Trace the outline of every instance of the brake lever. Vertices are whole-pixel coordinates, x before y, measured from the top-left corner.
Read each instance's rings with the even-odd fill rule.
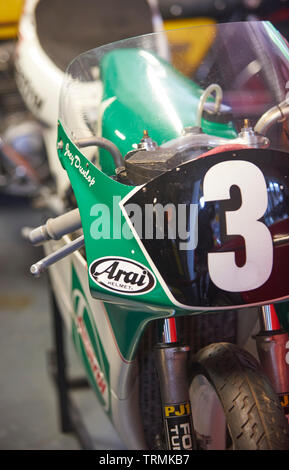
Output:
[[[40,260],[36,263],[31,266],[30,269],[31,274],[36,277],[39,277],[41,273],[45,271],[48,267],[64,258],[85,245],[84,236],[82,235],[59,249]]]
[[[76,231],[82,228],[79,210],[75,209],[65,214],[63,214],[57,217],[48,219],[44,225],[32,229],[27,227],[23,227],[22,232],[22,236],[28,240],[34,245],[38,245],[44,243],[49,240],[60,240],[65,235]],[[35,277],[37,277],[50,266],[60,260],[83,247],[85,243],[83,234],[77,238],[39,261],[31,266],[30,271]]]

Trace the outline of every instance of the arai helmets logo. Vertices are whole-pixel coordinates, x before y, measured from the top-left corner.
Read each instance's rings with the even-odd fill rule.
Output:
[[[155,286],[156,282],[154,276],[148,268],[141,264],[126,258],[118,257],[105,257],[94,261],[90,266],[89,273],[94,282],[100,286],[111,291],[132,295],[137,295],[146,293],[152,290]]]

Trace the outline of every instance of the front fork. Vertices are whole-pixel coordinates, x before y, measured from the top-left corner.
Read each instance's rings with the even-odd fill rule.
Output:
[[[288,419],[289,417],[289,366],[286,361],[287,349],[289,346],[289,340],[288,333],[282,329],[273,304],[261,307],[260,310],[260,330],[259,334],[255,336],[259,359],[264,371],[270,380],[280,400],[281,405]]]
[[[176,321],[173,317],[169,319],[165,319],[161,325],[159,340],[155,348],[156,367],[159,379],[161,395],[165,437],[166,439],[166,448],[169,450],[189,450],[196,449],[196,440],[193,426],[190,401],[189,396],[188,369],[188,361],[189,347],[178,343],[176,325]]]
[[[176,322],[174,318],[163,320],[160,331],[159,340],[155,348],[156,366],[159,378],[166,443],[167,450],[189,450],[197,448],[197,442],[193,425],[189,395],[188,370],[187,372],[189,347],[180,344],[177,337]],[[289,358],[289,352],[289,335],[281,326],[273,304],[260,308],[260,332],[255,337],[260,362],[278,396],[285,414],[289,421]]]

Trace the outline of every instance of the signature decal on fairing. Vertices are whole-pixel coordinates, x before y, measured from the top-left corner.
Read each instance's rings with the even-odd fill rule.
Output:
[[[102,287],[111,291],[131,295],[138,295],[147,293],[155,287],[156,283],[155,278],[151,271],[145,266],[139,263],[123,257],[103,257],[92,262],[89,269],[90,276],[95,283]]]
[[[95,178],[90,175],[90,170],[86,168],[81,165],[81,161],[79,156],[71,152],[70,149],[69,143],[67,143],[65,147],[64,157],[68,157],[70,161],[70,164],[76,168],[82,176],[87,182],[89,186],[90,187],[94,185],[95,183]]]

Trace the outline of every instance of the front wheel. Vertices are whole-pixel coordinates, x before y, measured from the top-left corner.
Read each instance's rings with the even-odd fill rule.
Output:
[[[289,430],[287,421],[278,399],[270,383],[253,356],[235,345],[228,343],[218,343],[209,345],[197,353],[191,370],[190,395],[194,424],[200,448],[207,449],[260,450],[289,450]]]

